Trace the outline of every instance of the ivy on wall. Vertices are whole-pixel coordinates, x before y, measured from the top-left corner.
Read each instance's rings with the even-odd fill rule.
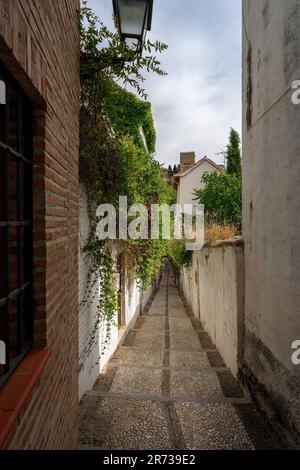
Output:
[[[151,103],[147,101],[143,101],[137,98],[134,94],[129,92],[120,86],[113,83],[110,96],[104,99],[104,112],[109,118],[114,131],[117,137],[130,136],[134,144],[142,148],[144,145],[140,130],[142,129],[144,133],[148,150],[151,154],[155,152],[156,136],[152,114]]]
[[[139,84],[143,82],[142,70],[146,69],[162,76],[166,74],[160,69],[160,63],[152,53],[162,52],[167,46],[158,42],[154,43],[147,41],[145,45],[146,54],[142,57],[134,56],[124,43],[120,41],[118,34],[110,32],[84,3],[81,12],[80,30],[81,34],[81,97],[80,120],[80,174],[86,190],[90,225],[89,235],[83,250],[88,259],[90,267],[83,304],[91,304],[97,295],[97,315],[90,339],[86,348],[85,355],[89,352],[95,343],[100,326],[104,323],[107,334],[102,350],[102,354],[107,346],[117,307],[117,295],[114,285],[114,270],[113,245],[120,244],[119,248],[130,258],[135,276],[141,288],[145,289],[161,267],[162,262],[168,251],[168,242],[164,240],[122,240],[113,244],[109,241],[99,241],[96,235],[97,218],[96,209],[100,203],[112,203],[118,210],[119,196],[127,196],[129,205],[136,203],[145,204],[150,210],[151,204],[170,203],[174,196],[171,186],[162,178],[160,165],[154,157],[156,138],[150,103],[139,98],[116,83],[118,80],[129,86],[141,97],[146,98],[145,90]],[[120,56],[129,60],[124,63],[114,59]],[[147,149],[142,139],[141,128],[146,139]]]

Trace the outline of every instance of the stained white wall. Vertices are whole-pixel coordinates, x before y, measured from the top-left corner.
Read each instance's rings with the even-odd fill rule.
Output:
[[[300,435],[300,368],[291,363],[291,343],[300,337],[300,133],[300,106],[292,104],[292,81],[300,79],[300,0],[243,0],[244,29],[243,34],[243,226],[245,242],[246,289],[245,294],[245,355],[243,365],[245,377],[251,376],[260,385],[255,390],[264,390],[264,397],[259,397],[261,404],[264,398],[267,403],[266,409],[270,410],[272,406],[288,427],[296,429]]]
[[[291,102],[292,92],[291,85],[293,81],[300,78],[300,3],[296,0],[273,0],[268,2],[259,0],[244,1],[245,24],[243,53],[244,59],[243,115],[244,119],[243,138],[243,157],[244,163],[243,186],[243,204],[246,265],[246,317],[247,327],[267,345],[277,358],[288,368],[292,368],[290,350],[292,340],[300,338],[300,251],[299,247],[300,215],[300,105],[296,106]],[[250,105],[252,112],[252,121],[250,129],[247,124],[246,113]],[[250,79],[252,84],[252,96],[247,99],[247,86]],[[248,65],[249,47],[252,52],[250,73]]]
[[[244,268],[243,247],[240,242],[221,243],[220,246],[208,247],[200,251],[195,251],[192,256],[192,264],[190,268],[183,268],[181,278],[181,287],[185,297],[192,309],[194,315],[200,319],[204,328],[219,351],[227,367],[229,367],[236,378],[238,373],[238,363],[241,352],[243,329],[243,306],[244,284]]]
[[[292,103],[292,82],[300,79],[300,0],[243,0],[244,26],[243,39],[243,221],[245,244],[246,284],[245,299],[245,356],[243,366],[245,376],[252,375],[252,380],[258,382],[261,390],[265,390],[266,410],[272,406],[287,427],[297,429],[300,435],[300,367],[292,364],[292,342],[300,337],[300,130],[300,106]]]

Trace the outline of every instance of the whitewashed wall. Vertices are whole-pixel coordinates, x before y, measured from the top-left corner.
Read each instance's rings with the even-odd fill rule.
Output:
[[[243,0],[243,215],[243,227],[245,243],[245,327],[243,375],[257,401],[265,403],[264,408],[270,416],[278,415],[287,428],[294,429],[296,439],[300,445],[300,368],[292,362],[292,343],[300,338],[300,158],[300,105],[292,104],[292,83],[300,78],[300,0]]]
[[[153,291],[152,287],[145,292],[141,292],[135,280],[131,279],[127,272],[125,280],[125,327],[121,330],[117,327],[112,327],[110,343],[104,354],[101,356],[102,345],[106,337],[105,329],[102,325],[97,332],[96,339],[93,343],[93,348],[88,347],[95,324],[97,302],[95,301],[91,304],[81,304],[85,292],[89,268],[88,261],[81,251],[83,247],[89,231],[89,224],[86,199],[83,187],[81,185],[80,192],[79,225],[79,329],[79,400],[84,393],[92,388],[100,373],[118,346],[120,342],[124,340],[129,330],[133,327],[138,316],[150,298]]]
[[[214,247],[208,247],[193,253],[191,267],[182,270],[181,281],[181,286],[184,296],[191,307],[194,315],[200,319],[204,328],[219,351],[227,367],[229,367],[236,378],[238,373],[238,364],[241,352],[243,331],[243,306],[244,284],[244,270],[243,247],[240,242],[227,242]]]

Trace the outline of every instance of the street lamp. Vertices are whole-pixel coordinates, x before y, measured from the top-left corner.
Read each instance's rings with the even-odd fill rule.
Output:
[[[116,19],[121,39],[129,46],[132,51],[138,54],[142,54],[143,46],[147,31],[151,31],[153,4],[153,0],[113,0],[114,15]]]

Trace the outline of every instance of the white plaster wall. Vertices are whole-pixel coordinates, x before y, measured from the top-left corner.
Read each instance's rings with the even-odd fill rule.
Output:
[[[245,24],[243,43],[243,202],[246,272],[246,285],[245,312],[247,329],[263,342],[272,353],[276,359],[289,369],[295,369],[291,362],[291,343],[296,339],[300,339],[300,137],[300,105],[296,106],[291,102],[292,91],[291,86],[293,81],[300,78],[300,2],[296,0],[281,1],[244,0],[243,5]],[[246,112],[250,105],[252,110],[252,121],[250,129],[247,125]],[[252,84],[252,99],[247,100],[247,85],[250,79]],[[252,51],[251,72],[249,68],[249,47]]]
[[[210,173],[215,172],[218,170],[207,161],[205,161],[185,176],[181,177],[177,195],[177,202],[180,204],[195,204],[194,197],[195,197],[193,193],[195,189],[203,189],[204,185],[201,180],[204,173],[206,172]]]
[[[79,322],[79,365],[80,369],[79,374],[79,400],[84,393],[92,388],[100,373],[109,360],[121,341],[123,341],[127,333],[133,327],[137,317],[145,306],[153,291],[152,285],[145,293],[140,291],[135,280],[130,278],[126,272],[125,287],[125,300],[124,298],[126,326],[121,338],[118,326],[112,327],[110,343],[104,354],[101,356],[102,345],[106,337],[105,329],[102,324],[97,332],[97,338],[91,350],[88,346],[95,322],[96,316],[96,300],[90,305],[81,303],[84,296],[88,272],[88,261],[82,252],[82,248],[88,235],[89,225],[85,193],[82,185],[80,191],[79,220]],[[117,321],[117,314],[115,320]]]
[[[141,291],[136,282],[127,272],[126,274],[126,278],[125,309],[125,313],[126,325],[129,325],[132,320],[143,311],[152,294],[155,289],[155,283],[145,291]],[[157,285],[159,276],[157,276],[156,286]]]
[[[188,269],[186,268],[181,270],[180,279],[180,288],[186,300],[191,307],[192,290],[191,289],[191,280],[193,276],[193,272],[192,269]],[[199,317],[200,313],[199,311],[195,311],[197,312],[193,312],[196,317]]]
[[[185,297],[192,309],[195,316],[200,318],[204,328],[219,351],[227,367],[231,369],[233,375],[237,378],[238,368],[238,361],[241,350],[243,323],[243,300],[244,278],[243,246],[236,244],[226,244],[205,249],[193,253],[192,268],[182,270],[181,284]]]
[[[242,370],[244,382],[270,417],[279,416],[286,429],[300,442],[300,367],[292,364],[292,342],[300,337],[300,117],[300,105],[292,105],[292,81],[300,79],[300,0],[243,0],[244,25],[243,30],[243,227],[245,243],[245,334]]]

